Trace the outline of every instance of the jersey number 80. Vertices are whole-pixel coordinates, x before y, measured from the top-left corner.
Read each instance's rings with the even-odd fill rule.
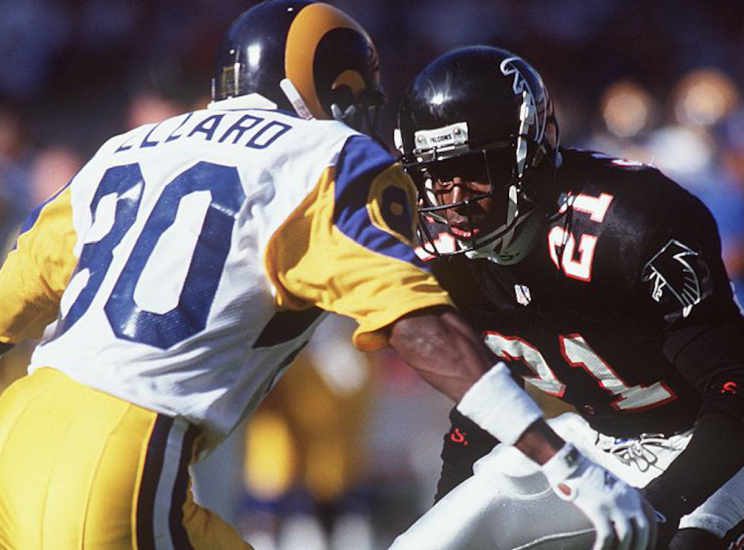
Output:
[[[199,162],[181,173],[167,184],[137,237],[133,248],[104,305],[105,314],[114,333],[119,338],[167,349],[204,329],[228,254],[235,218],[245,198],[237,168],[206,162]],[[67,288],[80,290],[71,305],[60,321],[58,335],[67,331],[85,314],[99,291],[114,258],[114,250],[132,229],[136,221],[145,185],[140,166],[136,163],[109,168],[103,176],[89,207],[94,227],[103,208],[99,208],[105,197],[115,197],[114,219],[109,231],[102,237],[83,246],[76,270]],[[168,311],[160,313],[145,310],[135,302],[135,290],[146,266],[165,231],[175,223],[180,204],[185,198],[199,192],[208,192],[211,198],[193,252],[177,305]]]

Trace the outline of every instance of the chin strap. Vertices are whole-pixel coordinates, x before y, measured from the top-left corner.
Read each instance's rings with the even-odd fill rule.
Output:
[[[307,106],[296,87],[289,79],[285,78],[280,81],[280,87],[298,116],[303,119],[308,120],[314,120],[315,118]],[[332,117],[336,120],[342,122],[353,128],[349,121],[357,113],[357,106],[351,105],[343,111],[338,104],[331,104]],[[369,115],[367,115],[367,123],[369,127],[369,132],[364,132],[373,139],[386,150],[390,150],[387,144],[376,131],[376,123],[369,119]]]
[[[280,86],[285,95],[293,107],[297,115],[303,119],[310,120],[315,118],[310,111],[294,84],[289,79],[285,78],[280,81]]]
[[[335,103],[331,105],[332,116],[335,120],[343,122],[348,124],[347,120],[353,117],[356,113],[357,109],[355,105],[349,105],[345,111],[342,111],[338,104]]]
[[[522,260],[534,247],[538,240],[539,231],[543,226],[545,216],[542,209],[533,209],[515,220],[514,226],[511,230],[511,238],[509,242],[505,243],[499,239],[490,242],[473,250],[464,252],[469,259],[485,258],[499,265],[513,265]]]

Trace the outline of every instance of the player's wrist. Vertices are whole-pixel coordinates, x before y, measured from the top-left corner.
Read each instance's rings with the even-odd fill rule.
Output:
[[[541,409],[516,382],[507,366],[503,363],[499,362],[470,387],[456,407],[459,411],[503,443],[512,446],[533,423],[543,417]]]
[[[563,447],[556,452],[549,460],[542,465],[541,469],[551,486],[556,487],[573,476],[580,470],[587,460],[575,446],[570,443],[566,443]]]

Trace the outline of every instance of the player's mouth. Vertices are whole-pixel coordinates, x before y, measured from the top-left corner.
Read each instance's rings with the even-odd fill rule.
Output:
[[[478,234],[479,231],[478,228],[468,229],[461,228],[451,225],[450,230],[453,235],[459,239],[463,240],[467,239],[471,239]]]

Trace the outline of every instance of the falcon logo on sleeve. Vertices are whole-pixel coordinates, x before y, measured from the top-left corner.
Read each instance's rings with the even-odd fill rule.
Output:
[[[693,306],[701,301],[700,277],[695,270],[693,259],[700,256],[699,254],[677,240],[672,239],[644,266],[643,281],[652,281],[651,297],[658,303],[666,296],[671,295],[681,304],[683,317],[687,317]]]

